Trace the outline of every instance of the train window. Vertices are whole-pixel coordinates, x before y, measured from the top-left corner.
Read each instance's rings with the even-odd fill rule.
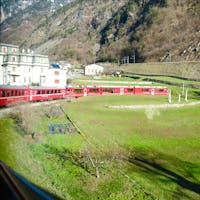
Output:
[[[150,90],[147,88],[142,88],[142,92],[148,92]]]
[[[70,94],[71,92],[70,88],[69,90],[68,88],[66,91],[67,94]]]
[[[129,88],[128,87],[127,92],[133,92],[133,88]]]
[[[4,89],[2,92],[2,97],[5,97],[6,95],[6,91]]]
[[[99,91],[99,89],[97,88],[91,88],[90,87],[89,92],[94,93],[100,92]]]
[[[114,89],[110,88],[105,88],[104,87],[103,92],[111,93],[114,93]]]
[[[51,90],[51,94],[55,93],[54,92],[54,90]]]
[[[60,89],[59,91],[58,89],[58,93],[61,93]]]
[[[80,89],[78,88],[73,90],[75,91],[73,92],[78,93],[82,93],[83,91],[83,89]]]
[[[51,92],[48,90],[45,92],[48,94]]]
[[[11,92],[11,96],[14,96],[14,92],[16,92],[12,90]]]
[[[7,91],[7,92],[6,96],[9,97],[10,95],[10,91]]]
[[[40,94],[40,90],[37,90],[37,94]]]
[[[45,94],[45,90],[42,90],[42,94]]]
[[[155,90],[158,92],[163,92],[164,90],[165,89],[161,89],[159,88]]]

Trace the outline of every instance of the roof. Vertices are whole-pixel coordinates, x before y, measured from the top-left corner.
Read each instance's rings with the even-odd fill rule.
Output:
[[[59,64],[52,64],[51,66],[55,69],[60,69],[60,68]]]
[[[17,45],[4,43],[0,43],[0,46],[6,46],[19,48],[19,46]]]
[[[86,68],[90,67],[94,67],[103,68],[102,66],[95,64],[92,64],[85,66],[85,68],[88,67]]]

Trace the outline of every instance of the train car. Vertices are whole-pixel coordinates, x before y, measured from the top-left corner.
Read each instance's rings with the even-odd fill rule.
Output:
[[[29,100],[29,96],[30,92],[28,88],[26,87],[10,86],[2,86],[4,85],[0,86],[0,106],[5,106],[11,104],[13,104],[17,102],[28,102]]]
[[[29,101],[44,101],[49,100],[60,99],[65,98],[66,94],[66,92],[65,88],[53,87],[30,87],[29,90],[30,90]]]

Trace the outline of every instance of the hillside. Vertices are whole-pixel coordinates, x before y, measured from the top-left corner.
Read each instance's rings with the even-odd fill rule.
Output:
[[[36,1],[22,10],[4,20],[1,24],[0,42],[17,44],[24,48],[30,48],[39,53],[49,54],[51,60],[66,60],[73,61],[77,60],[82,63],[87,63],[97,61],[115,61],[124,56],[129,56],[136,55],[136,62],[159,61],[183,61],[200,60],[200,28],[199,19],[200,5],[197,0],[184,0],[180,1],[172,0],[123,0],[118,1],[112,0],[84,0],[66,1],[57,0],[53,1]],[[66,5],[62,2],[68,2]]]

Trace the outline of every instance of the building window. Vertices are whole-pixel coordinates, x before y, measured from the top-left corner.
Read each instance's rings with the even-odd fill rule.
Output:
[[[32,57],[27,57],[27,62],[31,63],[32,61]]]
[[[12,58],[12,62],[16,62],[16,57],[14,55]]]
[[[14,75],[12,78],[12,82],[15,83],[16,81],[16,77]]]
[[[54,82],[55,84],[59,84],[59,80],[57,79],[55,79]]]
[[[54,75],[59,75],[59,71],[54,71]]]
[[[12,72],[16,72],[16,67],[12,67]]]
[[[7,47],[2,47],[2,52],[5,53],[7,52]]]
[[[16,48],[12,48],[12,52],[16,52]]]
[[[24,56],[22,58],[22,62],[26,62],[26,58],[28,57]]]

